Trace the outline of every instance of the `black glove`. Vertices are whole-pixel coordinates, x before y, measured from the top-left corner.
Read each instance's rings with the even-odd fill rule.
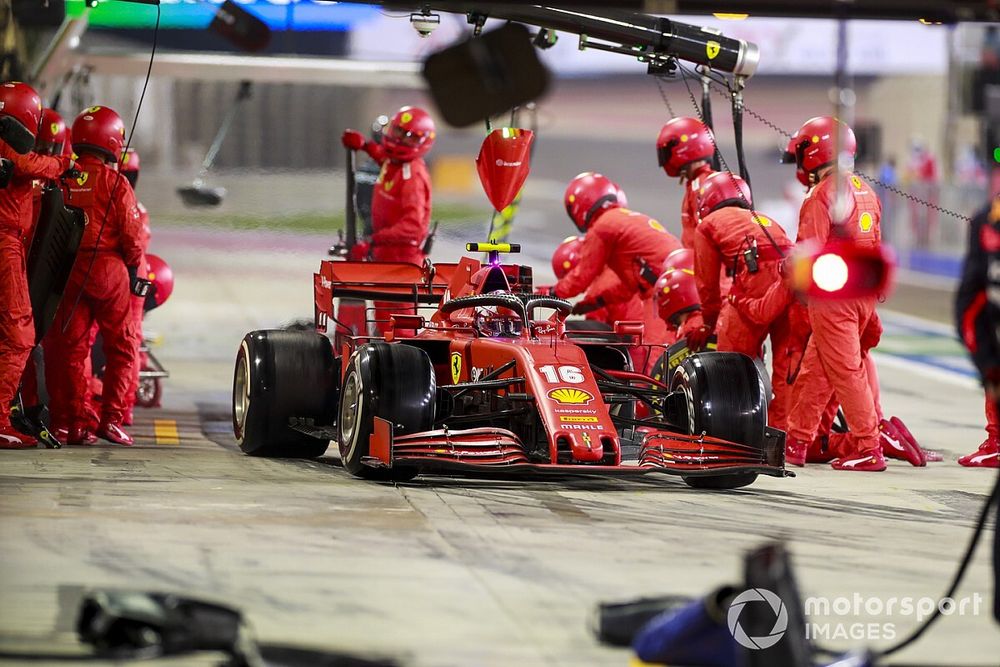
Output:
[[[7,188],[14,173],[14,162],[5,158],[0,158],[0,189]]]
[[[576,315],[586,314],[600,309],[605,307],[606,303],[602,297],[598,297],[592,301],[582,301],[575,304],[571,312]]]
[[[129,278],[130,292],[137,297],[146,297],[150,290],[152,283],[146,279],[138,276],[138,267],[134,266],[127,267]]]

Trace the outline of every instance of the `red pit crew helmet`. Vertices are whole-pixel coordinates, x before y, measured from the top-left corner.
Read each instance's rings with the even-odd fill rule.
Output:
[[[553,253],[552,260],[552,268],[556,278],[561,280],[566,275],[575,267],[579,259],[580,250],[583,242],[583,238],[578,236],[570,236],[563,240]]]
[[[684,167],[696,161],[712,159],[715,149],[715,142],[711,130],[698,119],[690,117],[678,117],[667,122],[661,129],[656,142],[658,163],[670,177],[678,177]]]
[[[665,321],[675,326],[679,326],[677,319],[681,314],[700,310],[700,300],[696,285],[694,271],[690,269],[672,269],[663,273],[658,279],[654,287],[653,296],[658,309],[659,316]]]
[[[818,116],[806,121],[790,140],[781,160],[783,163],[796,164],[796,176],[800,183],[808,187],[816,182],[816,173],[819,169],[835,163],[837,158],[838,139],[835,134],[840,131],[839,144],[840,150],[849,154],[852,158],[856,155],[857,145],[855,134],[848,125],[830,116]]]
[[[147,297],[146,310],[150,310],[163,304],[172,294],[174,287],[174,276],[171,268],[162,258],[154,254],[146,254],[147,266],[147,279],[153,283],[154,288]]]
[[[21,82],[11,81],[0,84],[0,122],[2,122],[2,139],[21,155],[31,151],[41,122],[43,107],[38,93],[29,85]]]
[[[680,248],[671,252],[664,261],[662,271],[666,272],[672,269],[685,269],[694,270],[694,251],[688,248]]]
[[[42,113],[41,120],[35,142],[35,152],[43,155],[56,156],[62,156],[68,135],[68,130],[62,117],[53,109],[45,108]]]
[[[396,112],[383,132],[382,144],[388,157],[392,160],[399,162],[408,162],[424,156],[433,146],[436,134],[434,121],[426,111],[421,108],[412,106],[404,106]]]
[[[699,192],[699,218],[704,219],[712,212],[720,208],[730,206],[737,206],[748,209],[752,207],[752,195],[749,187],[743,179],[729,172],[717,172],[708,176],[701,185]]]
[[[598,213],[608,208],[622,207],[627,206],[627,198],[621,188],[615,183],[601,174],[593,172],[584,172],[575,177],[568,185],[564,195],[564,202],[568,215],[579,230],[585,233]]]
[[[122,173],[133,187],[136,187],[141,167],[141,162],[139,153],[135,149],[130,147],[123,155],[120,168]]]
[[[94,106],[83,111],[74,121],[71,132],[74,150],[77,154],[87,150],[98,153],[108,161],[118,162],[122,154],[125,144],[125,127],[121,118],[113,109],[103,106]]]

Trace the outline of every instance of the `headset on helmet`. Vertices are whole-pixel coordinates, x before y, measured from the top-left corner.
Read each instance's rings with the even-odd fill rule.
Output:
[[[38,94],[30,85],[21,82],[11,81],[0,84],[0,138],[18,153],[25,154],[31,151],[38,132],[43,110],[41,99]]]
[[[694,251],[688,248],[679,248],[669,253],[664,261],[662,271],[666,272],[672,269],[685,269],[694,270]]]
[[[136,187],[141,166],[140,156],[136,149],[129,147],[122,157],[121,166],[121,172],[135,189]]]
[[[800,183],[808,187],[816,183],[818,170],[835,163],[837,159],[838,138],[836,135],[839,129],[839,149],[843,152],[849,153],[852,158],[856,155],[857,144],[853,130],[846,124],[830,116],[818,116],[806,121],[790,140],[781,159],[782,163],[796,164],[796,176]]]
[[[700,299],[695,281],[694,270],[675,268],[665,272],[658,278],[653,290],[653,296],[661,318],[675,326],[679,326],[678,318],[681,314],[701,310]]]
[[[404,106],[393,115],[383,133],[382,144],[388,157],[394,161],[405,162],[414,160],[423,156],[430,150],[434,142],[436,134],[434,121],[426,111],[421,108],[412,106]]]
[[[656,142],[658,163],[670,177],[677,177],[685,166],[697,161],[711,159],[715,151],[715,143],[711,130],[699,120],[691,117],[680,117],[669,120],[661,129]]]
[[[581,232],[586,232],[592,221],[598,213],[608,208],[614,208],[627,206],[627,200],[625,194],[617,184],[601,174],[592,172],[584,172],[575,177],[568,185],[564,195],[564,202],[568,215]]]
[[[729,172],[717,172],[708,176],[701,185],[699,192],[699,218],[704,218],[717,209],[730,206],[736,206],[748,209],[752,207],[752,198],[750,188],[743,179]]]
[[[552,260],[552,268],[556,278],[561,280],[566,275],[578,264],[583,238],[578,236],[570,236],[563,240],[553,253]]]
[[[96,106],[86,109],[76,117],[71,130],[74,151],[79,154],[84,151],[98,152],[106,161],[118,162],[122,154],[125,144],[125,126],[120,116],[111,108],[103,106]]]
[[[57,112],[49,108],[45,108],[42,113],[41,120],[35,141],[35,152],[43,155],[60,156],[64,153],[68,132],[65,122]]]

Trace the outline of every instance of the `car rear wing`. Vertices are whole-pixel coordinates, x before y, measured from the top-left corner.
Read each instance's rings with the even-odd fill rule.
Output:
[[[316,329],[325,332],[329,319],[334,318],[334,299],[368,300],[411,304],[416,308],[423,306],[438,306],[446,295],[458,295],[464,293],[475,275],[482,267],[481,261],[466,257],[455,263],[426,263],[422,265],[398,262],[322,260],[319,272],[314,274],[314,303]],[[530,292],[532,286],[530,266],[504,265],[503,269],[513,290],[517,292]]]

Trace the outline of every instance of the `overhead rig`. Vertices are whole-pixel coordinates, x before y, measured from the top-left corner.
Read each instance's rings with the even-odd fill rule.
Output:
[[[449,2],[409,3],[384,2],[380,4],[393,9],[408,9],[426,16],[434,12],[465,13],[477,36],[489,18],[531,25],[547,31],[536,39],[536,45],[543,49],[554,43],[555,33],[561,32],[579,35],[579,49],[593,49],[629,55],[649,64],[650,73],[663,74],[673,71],[675,60],[682,60],[747,79],[755,73],[759,62],[759,49],[754,43],[725,36],[717,29],[689,24],[648,14],[615,10],[584,10],[555,6]]]

